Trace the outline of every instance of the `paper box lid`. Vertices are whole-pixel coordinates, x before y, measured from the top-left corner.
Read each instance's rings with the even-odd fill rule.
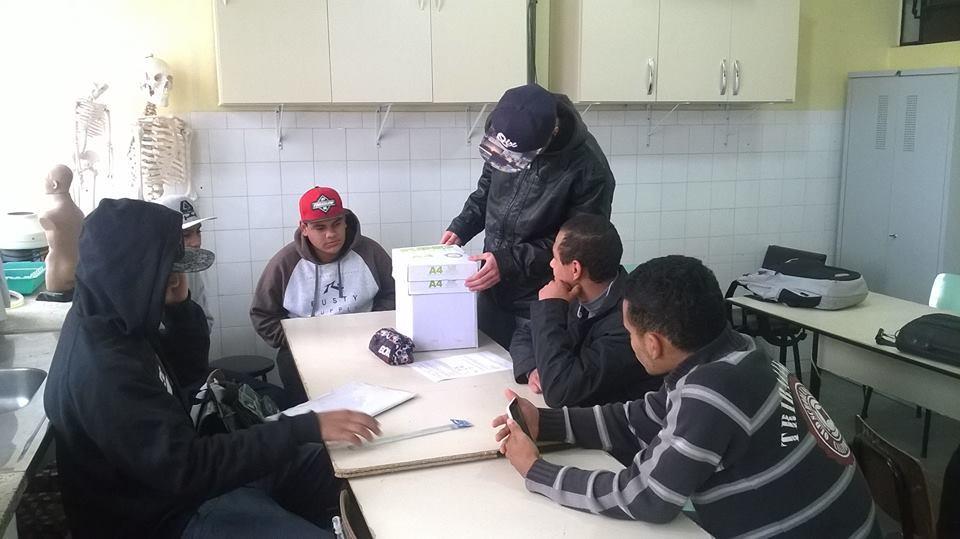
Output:
[[[434,245],[393,249],[392,256],[394,278],[405,282],[420,281],[451,280],[463,280],[475,274],[479,267],[479,262],[470,260],[468,255],[463,251],[462,247],[453,245]]]

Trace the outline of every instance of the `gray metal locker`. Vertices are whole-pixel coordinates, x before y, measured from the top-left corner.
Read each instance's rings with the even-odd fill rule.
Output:
[[[838,236],[838,265],[862,272],[870,290],[926,304],[935,275],[942,272],[960,273],[960,104],[960,68],[860,73],[849,74]]]

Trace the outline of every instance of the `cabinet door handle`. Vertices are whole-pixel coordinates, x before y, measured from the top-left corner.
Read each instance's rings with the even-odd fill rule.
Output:
[[[424,10],[424,0],[418,0],[418,9],[422,11]]]
[[[889,236],[889,237],[894,239],[898,238],[898,235],[896,233],[892,233],[887,235]]]
[[[649,58],[647,68],[648,66],[648,78],[647,95],[653,95],[655,81],[656,75],[656,64],[654,58]]]
[[[722,59],[720,67],[721,67],[720,74],[721,75],[720,94],[722,96],[726,95],[727,85],[727,70],[726,68],[727,62],[726,58]]]
[[[740,64],[739,60],[735,60],[734,65],[734,76],[733,95],[735,96],[739,95],[740,90],[741,72]]]
[[[443,0],[436,0],[436,9],[438,12],[442,10],[443,4]]]

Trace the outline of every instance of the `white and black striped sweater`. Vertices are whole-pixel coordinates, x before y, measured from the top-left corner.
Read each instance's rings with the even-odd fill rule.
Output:
[[[540,440],[573,442],[582,447],[604,449],[627,461],[634,454],[630,466],[618,472],[561,467],[539,458],[527,474],[526,488],[572,508],[618,518],[660,522],[671,521],[691,499],[703,527],[715,537],[764,537],[778,535],[802,537],[880,537],[871,496],[850,450],[832,421],[805,387],[781,365],[769,359],[750,338],[729,330],[687,359],[666,377],[663,387],[639,400],[592,407],[540,411]]]

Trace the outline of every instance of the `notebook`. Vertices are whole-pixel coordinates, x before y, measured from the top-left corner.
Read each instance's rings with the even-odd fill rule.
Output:
[[[311,400],[283,411],[280,413],[287,416],[293,416],[311,412],[318,413],[344,409],[358,411],[374,416],[405,402],[413,398],[415,394],[410,392],[359,382],[350,382]],[[278,418],[279,414],[267,418],[273,421]]]

